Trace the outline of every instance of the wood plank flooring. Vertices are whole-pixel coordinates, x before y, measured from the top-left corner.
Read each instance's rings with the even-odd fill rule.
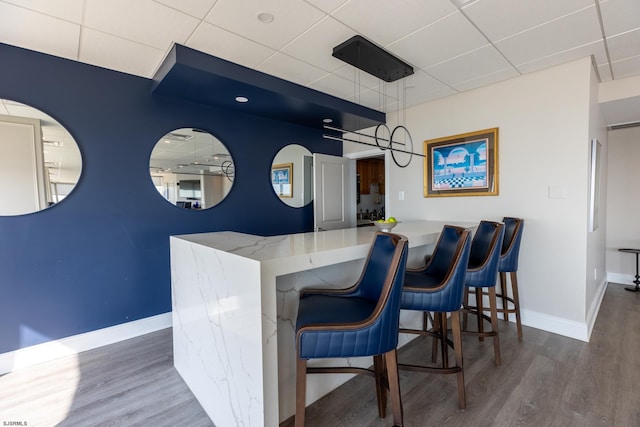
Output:
[[[640,387],[640,295],[625,291],[622,285],[611,284],[607,289],[590,342],[586,343],[524,326],[524,341],[518,342],[515,325],[500,321],[502,366],[495,368],[491,340],[481,343],[471,336],[463,337],[467,410],[457,410],[456,384],[453,376],[433,375],[401,371],[400,376],[406,426],[640,426],[640,408],[635,393]],[[56,361],[0,376],[0,427],[12,421],[38,427],[59,426],[208,426],[212,424],[172,365],[171,330],[167,329]],[[378,419],[373,380],[368,377],[357,377],[307,408],[307,427],[359,427],[392,426],[392,418]],[[400,362],[422,363],[430,353],[430,341],[418,338],[399,351]],[[287,420],[280,427],[293,426],[293,420]]]

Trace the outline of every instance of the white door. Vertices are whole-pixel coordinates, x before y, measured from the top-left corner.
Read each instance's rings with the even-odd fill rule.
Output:
[[[313,158],[314,182],[314,230],[318,231],[356,227],[357,220],[356,213],[356,164],[355,160],[347,158],[314,153]]]

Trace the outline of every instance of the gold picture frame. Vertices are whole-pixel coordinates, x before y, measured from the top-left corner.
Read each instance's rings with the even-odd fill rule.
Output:
[[[293,163],[287,163],[285,164],[277,164],[272,166],[271,177],[272,185],[275,192],[281,198],[293,198]]]
[[[424,141],[424,197],[473,196],[494,196],[498,194],[498,127],[440,138]]]

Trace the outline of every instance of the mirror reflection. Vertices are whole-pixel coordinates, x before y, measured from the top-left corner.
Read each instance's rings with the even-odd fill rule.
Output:
[[[61,124],[47,114],[35,108],[12,100],[0,99],[0,182],[11,184],[0,186],[0,215],[6,216],[27,214],[39,211],[62,201],[75,187],[81,174],[82,164],[81,153],[73,137]]]
[[[156,189],[167,201],[180,208],[194,210],[211,208],[221,202],[227,195],[231,189],[234,178],[234,164],[229,152],[222,142],[208,132],[200,129],[192,128],[181,128],[164,135],[156,144],[151,154],[149,167],[151,178]]]
[[[282,148],[276,155],[272,163],[271,176],[272,187],[275,192],[283,203],[293,207],[301,207],[310,203],[313,199],[313,172],[312,168],[313,160],[312,153],[306,148],[297,144],[291,144]]]

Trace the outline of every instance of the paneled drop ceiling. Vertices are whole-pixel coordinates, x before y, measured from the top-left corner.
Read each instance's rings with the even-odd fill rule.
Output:
[[[283,79],[382,111],[393,111],[398,108],[397,99],[409,106],[483,86],[583,57],[592,56],[602,83],[640,75],[640,0],[252,0],[0,0],[0,42],[6,43],[148,78],[152,77],[174,43],[180,44]],[[362,35],[414,66],[415,74],[396,83],[383,84],[377,79],[331,56],[332,48],[356,34]],[[271,22],[261,22],[260,15],[273,18]]]

